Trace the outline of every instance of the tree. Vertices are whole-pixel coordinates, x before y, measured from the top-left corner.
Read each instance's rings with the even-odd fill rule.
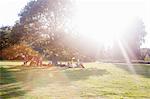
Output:
[[[146,34],[145,27],[143,21],[140,19],[135,19],[135,21],[133,21],[133,23],[131,27],[130,26],[129,31],[125,36],[125,41],[123,41],[127,43],[125,44],[124,45],[127,51],[129,57],[131,57],[133,59],[140,59],[141,57],[140,51],[140,47],[145,40],[144,39],[144,38]]]
[[[125,53],[126,55],[130,60],[135,59],[133,60],[141,59],[140,48],[141,44],[144,42],[144,38],[146,34],[145,28],[144,24],[142,20],[137,18],[137,19],[134,20],[130,26],[128,26],[127,31],[125,31],[124,35],[122,35],[121,39],[120,37],[120,42],[116,41],[113,48],[114,52],[113,54],[114,54],[113,56],[118,58],[122,58],[125,57]]]
[[[141,59],[144,60],[145,60],[146,55],[147,56],[150,56],[150,49],[148,48],[141,48],[140,53],[141,51]]]
[[[0,30],[0,50],[1,50],[10,46],[11,44],[11,27],[9,26],[3,26],[5,27],[1,27]]]
[[[21,24],[23,28],[24,27],[27,38],[28,37],[34,36],[34,39],[36,37],[38,38],[42,36],[48,37],[51,42],[58,41],[56,40],[61,38],[59,37],[62,37],[64,32],[64,29],[66,29],[65,25],[66,26],[68,24],[69,20],[69,15],[72,13],[68,10],[72,8],[69,8],[70,4],[67,3],[70,3],[70,0],[39,0],[35,1],[35,0],[28,3],[20,14],[20,26]],[[31,39],[32,38],[28,39],[26,40],[32,40],[33,38]]]
[[[14,26],[12,31],[15,37],[19,37],[21,42],[26,42],[26,44],[30,45],[33,49],[39,51],[40,53],[49,54],[46,56],[51,57],[48,55],[52,55],[52,53],[61,53],[65,51],[68,51],[65,44],[65,40],[66,38],[72,31],[69,25],[70,25],[72,13],[73,6],[72,5],[72,0],[32,0],[26,5],[19,15],[20,16],[20,20]],[[69,53],[71,52],[66,52]]]

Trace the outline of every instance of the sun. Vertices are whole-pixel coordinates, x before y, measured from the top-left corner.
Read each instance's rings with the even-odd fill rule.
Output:
[[[80,0],[83,2],[79,2],[79,0],[76,5],[77,7],[77,11],[76,9],[75,15],[73,19],[73,23],[75,23],[77,27],[77,31],[80,32],[78,33],[89,39],[93,39],[94,40],[100,44],[102,44],[106,46],[112,46],[114,40],[118,39],[122,36],[125,31],[127,27],[130,23],[133,17],[134,17],[134,13],[133,15],[131,10],[131,13],[129,9],[125,9],[125,7],[116,7],[116,5],[110,4],[101,3],[93,2],[89,0],[88,2],[83,0],[84,1]]]

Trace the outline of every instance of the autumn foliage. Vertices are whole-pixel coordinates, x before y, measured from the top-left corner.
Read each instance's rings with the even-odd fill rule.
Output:
[[[0,56],[2,59],[15,60],[22,60],[22,57],[21,59],[20,54],[29,55],[34,56],[38,56],[39,53],[31,48],[31,47],[26,44],[16,44],[14,45],[9,47],[2,50]]]

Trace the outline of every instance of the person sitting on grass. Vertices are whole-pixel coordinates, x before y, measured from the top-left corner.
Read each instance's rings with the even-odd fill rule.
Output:
[[[76,62],[77,67],[80,67],[85,68],[82,63],[81,63],[79,59],[77,59],[77,64]]]

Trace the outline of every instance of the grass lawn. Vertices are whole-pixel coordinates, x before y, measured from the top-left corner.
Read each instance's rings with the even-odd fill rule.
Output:
[[[84,64],[86,68],[85,69],[77,68],[71,68],[53,67],[49,68],[45,67],[27,67],[21,66],[21,62],[6,62],[8,61],[2,62],[1,60],[0,65],[0,73],[1,71],[0,82],[1,86],[0,87],[0,99],[14,98],[15,99],[150,99],[150,65],[136,64],[132,65],[122,64],[100,63],[86,63]]]

